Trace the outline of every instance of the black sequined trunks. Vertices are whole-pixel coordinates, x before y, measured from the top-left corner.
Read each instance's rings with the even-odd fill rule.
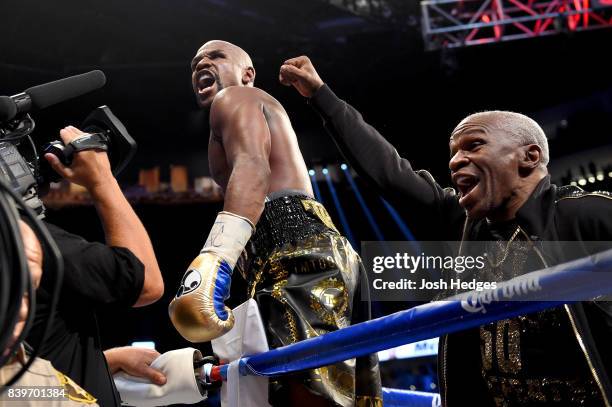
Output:
[[[334,331],[369,318],[369,303],[361,301],[361,286],[358,279],[365,275],[360,258],[345,238],[339,234],[327,212],[321,204],[304,194],[292,191],[284,191],[268,201],[254,233],[238,263],[237,267],[248,283],[249,295],[257,301],[263,319],[270,348],[276,348]],[[270,401],[272,405],[287,406],[290,400],[288,381],[301,383],[311,392],[327,399],[332,404],[343,406],[382,406],[380,379],[376,355],[371,355],[285,377],[270,379]]]

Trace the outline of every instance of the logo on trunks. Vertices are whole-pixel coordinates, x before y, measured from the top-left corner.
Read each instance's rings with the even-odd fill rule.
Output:
[[[341,295],[341,291],[336,288],[328,288],[319,293],[319,298],[321,302],[329,311],[333,311],[339,297]]]
[[[193,291],[199,287],[201,283],[201,277],[200,273],[196,270],[192,270],[187,270],[187,273],[183,277],[180,287],[178,289],[176,296],[177,298],[183,295],[185,295]]]
[[[480,312],[484,314],[487,312],[485,306],[494,302],[505,300],[511,300],[517,296],[519,297],[528,295],[530,293],[542,290],[539,280],[539,276],[529,276],[528,278],[520,277],[499,285],[497,289],[487,290],[480,292],[472,293],[462,296],[461,305],[464,310],[471,313],[476,313]],[[521,300],[521,297],[516,300]]]

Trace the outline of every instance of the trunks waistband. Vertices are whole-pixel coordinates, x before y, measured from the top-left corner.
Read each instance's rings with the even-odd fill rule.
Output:
[[[275,195],[273,199],[267,201],[261,217],[256,226],[256,230],[250,241],[250,250],[252,255],[265,256],[273,250],[291,242],[297,242],[310,236],[329,230],[338,232],[324,206],[302,191],[291,192],[281,196]]]
[[[269,193],[266,197],[266,202],[269,202],[273,200],[287,196],[299,196],[306,197],[310,199],[314,198],[304,191],[299,189],[284,189],[282,190],[276,191]]]

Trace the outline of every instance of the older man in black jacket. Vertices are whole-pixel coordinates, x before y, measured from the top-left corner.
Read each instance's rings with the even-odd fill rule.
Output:
[[[321,116],[328,131],[356,170],[390,200],[412,209],[423,223],[420,236],[431,239],[433,230],[436,240],[486,241],[499,242],[493,254],[494,262],[488,262],[484,272],[506,278],[570,260],[573,256],[590,254],[586,247],[579,253],[571,254],[557,247],[542,254],[538,242],[555,241],[612,241],[612,196],[607,193],[588,193],[577,187],[558,187],[550,183],[547,169],[548,143],[540,126],[528,117],[513,112],[493,111],[469,115],[455,128],[450,138],[451,159],[449,165],[455,189],[441,187],[426,170],[415,171],[377,131],[365,122],[359,112],[337,97],[322,81],[307,57],[299,57],[284,62],[279,77],[283,84],[292,85],[304,96]],[[608,375],[612,365],[612,308],[609,302],[595,301],[570,305],[485,325],[477,329],[445,336],[440,339],[439,370],[440,390],[444,406],[611,406],[612,392]],[[501,269],[510,271],[513,275],[499,274]]]

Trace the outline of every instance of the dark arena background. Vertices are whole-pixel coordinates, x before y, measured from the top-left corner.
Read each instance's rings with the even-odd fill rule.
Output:
[[[172,327],[166,309],[188,264],[201,247],[218,210],[222,209],[222,196],[209,177],[207,157],[208,127],[205,113],[197,108],[190,81],[190,62],[197,48],[209,39],[232,41],[249,52],[257,69],[256,84],[279,100],[289,114],[314,183],[337,226],[359,247],[362,241],[411,239],[410,225],[418,216],[409,205],[390,208],[372,187],[352,171],[324,130],[319,117],[295,91],[278,83],[279,67],[286,58],[308,55],[325,82],[341,97],[358,109],[415,167],[429,170],[443,185],[450,185],[448,139],[453,127],[467,114],[484,110],[510,110],[527,114],[543,126],[550,143],[552,180],[558,184],[574,183],[588,190],[612,189],[612,14],[604,1],[464,0],[437,1],[397,0],[236,0],[60,1],[4,0],[0,5],[0,95],[14,95],[29,87],[98,68],[106,74],[107,84],[102,90],[34,113],[37,127],[33,137],[38,145],[58,138],[59,129],[70,124],[77,126],[97,106],[108,105],[138,143],[138,153],[118,179],[151,236],[165,281],[165,296],[154,305],[121,313],[109,309],[99,321],[105,347],[128,345],[137,341],[152,341],[159,352],[189,346]],[[437,392],[434,343],[383,354],[382,366],[384,386]],[[46,198],[48,220],[89,239],[104,241],[95,210],[80,188],[57,183]],[[373,313],[379,316],[412,306],[408,303],[374,302]],[[246,300],[245,284],[236,276],[232,289],[232,306]],[[205,354],[212,352],[206,343],[200,345]],[[201,405],[216,405],[214,397]]]

